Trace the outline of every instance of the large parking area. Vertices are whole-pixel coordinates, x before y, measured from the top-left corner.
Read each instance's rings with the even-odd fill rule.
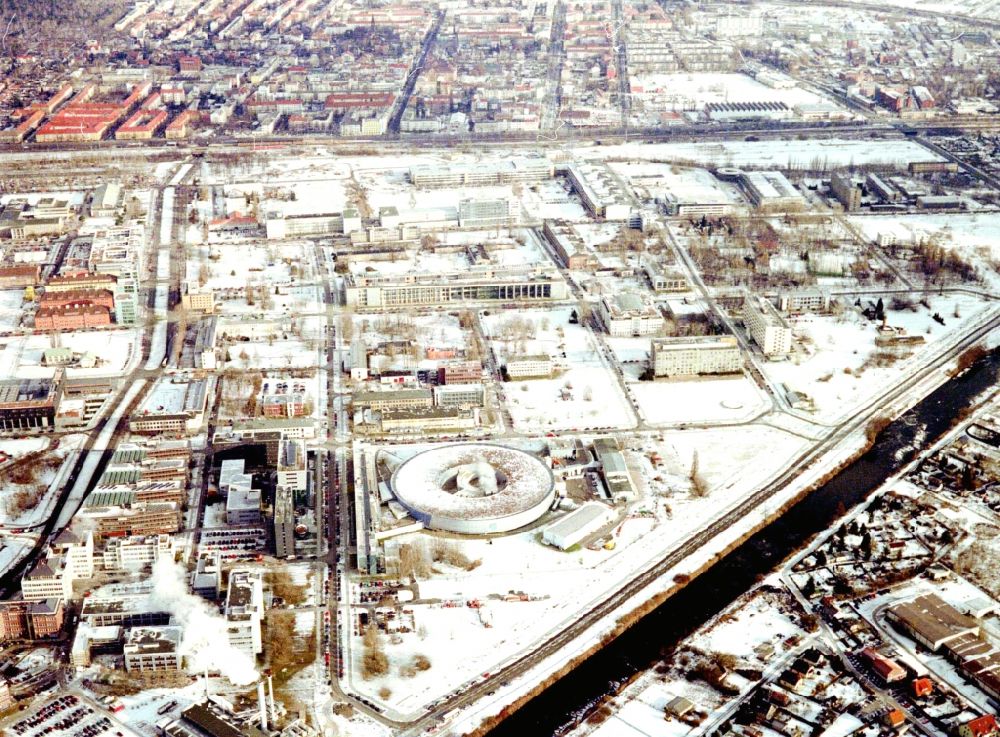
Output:
[[[5,734],[10,737],[131,737],[131,733],[126,734],[125,728],[115,722],[107,715],[95,709],[75,694],[67,694],[50,700],[28,716],[13,723],[4,730]]]

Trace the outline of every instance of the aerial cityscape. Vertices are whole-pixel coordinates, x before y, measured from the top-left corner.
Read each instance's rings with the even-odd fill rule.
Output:
[[[1000,0],[0,0],[0,737],[897,737],[1000,737]]]

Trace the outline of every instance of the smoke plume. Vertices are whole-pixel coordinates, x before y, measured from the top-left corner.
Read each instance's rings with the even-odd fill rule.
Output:
[[[186,659],[188,670],[194,673],[207,671],[218,672],[235,685],[250,684],[259,678],[253,658],[229,643],[226,620],[203,599],[191,593],[188,589],[183,568],[168,556],[161,556],[153,565],[150,581],[154,587],[149,595],[151,604],[157,609],[171,613],[173,623],[180,626],[183,632],[180,648],[181,654]]]

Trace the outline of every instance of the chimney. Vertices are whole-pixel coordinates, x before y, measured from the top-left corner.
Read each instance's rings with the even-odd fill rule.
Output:
[[[257,684],[261,729],[266,733],[268,729],[268,721],[265,696],[264,683],[261,679]]]
[[[270,712],[272,722],[277,721],[277,713],[273,690],[273,681],[272,676],[268,673],[268,688]]]

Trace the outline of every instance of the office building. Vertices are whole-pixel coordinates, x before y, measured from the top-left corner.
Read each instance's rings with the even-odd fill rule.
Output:
[[[182,632],[180,626],[154,626],[134,627],[127,630],[123,649],[125,670],[130,673],[144,673],[162,671],[177,671],[181,669],[183,660],[180,651]]]
[[[662,330],[664,323],[663,316],[652,301],[637,292],[625,292],[603,296],[599,304],[599,311],[610,335],[617,337],[630,337],[652,335]]]
[[[748,333],[752,339],[760,348],[766,358],[784,358],[791,352],[791,328],[788,322],[780,315],[776,309],[767,299],[748,294],[745,298],[743,309],[743,319]]]
[[[375,276],[348,275],[345,279],[346,304],[356,308],[385,308],[430,305],[446,306],[453,303],[488,302],[497,303],[540,302],[567,298],[568,292],[566,285],[555,270],[534,267],[498,269],[489,268],[471,268],[462,272]]]
[[[240,570],[230,571],[224,614],[227,621],[227,634],[230,644],[245,653],[253,660],[263,651],[261,632],[261,623],[264,613],[263,580],[261,571]]]
[[[654,377],[674,377],[736,373],[742,370],[742,356],[736,339],[732,336],[704,336],[699,337],[655,338],[651,340],[650,357]]]

